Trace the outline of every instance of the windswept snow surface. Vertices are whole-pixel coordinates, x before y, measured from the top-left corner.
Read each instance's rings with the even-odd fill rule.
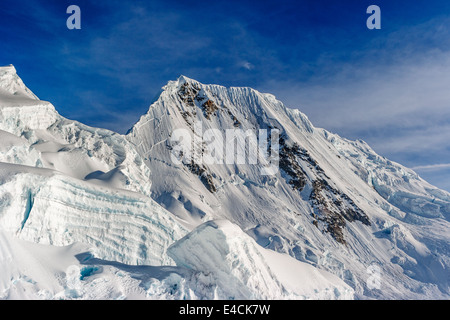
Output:
[[[353,299],[353,290],[337,277],[287,256],[261,247],[238,227],[226,221],[215,221],[206,223],[173,245],[169,250],[169,255],[174,258],[178,266],[160,266],[132,265],[96,258],[89,246],[76,243],[68,246],[49,246],[20,240],[9,233],[0,230],[0,263],[2,270],[0,277],[0,299],[191,299]]]
[[[168,253],[175,261],[177,265],[209,275],[210,281],[219,285],[215,293],[217,298],[224,299],[308,299],[353,299],[353,290],[340,279],[328,273],[296,260],[288,255],[278,253],[260,246],[237,226],[226,220],[207,222],[170,247]]]
[[[2,215],[0,221],[3,228],[25,240],[38,243],[59,246],[64,246],[79,242],[92,245],[95,249],[95,255],[100,258],[132,264],[171,265],[171,261],[164,253],[169,245],[187,232],[168,212],[158,205],[150,198],[140,194],[112,188],[107,188],[62,175],[48,169],[40,169],[0,163],[0,187]]]
[[[216,85],[205,85],[183,76],[164,87],[160,96],[126,136],[103,129],[94,128],[63,118],[49,102],[41,101],[23,83],[13,66],[0,68],[0,299],[360,299],[375,298],[400,299],[449,299],[450,194],[423,181],[415,172],[378,155],[363,141],[349,141],[322,129],[315,128],[301,111],[287,108],[272,95],[260,93],[250,88],[226,88]],[[279,170],[272,175],[261,175],[268,164],[263,162],[222,164],[197,162],[209,153],[202,140],[194,139],[195,161],[175,163],[171,157],[176,146],[171,138],[175,130],[184,129],[198,139],[197,123],[202,123],[202,132],[212,128],[217,135],[233,128],[243,130],[276,129],[280,130],[280,149]],[[238,150],[249,152],[250,144],[238,145]]]
[[[117,300],[128,299],[148,299],[147,291],[142,287],[142,281],[136,278],[136,273],[127,272],[111,265],[101,264],[93,266],[80,259],[89,255],[87,246],[77,244],[61,247],[41,245],[20,240],[10,234],[0,231],[0,264],[1,268],[0,279],[0,299],[19,300],[29,299],[38,300],[62,300],[83,299],[87,300],[100,299],[113,299]],[[146,271],[142,273],[154,277],[158,274]]]

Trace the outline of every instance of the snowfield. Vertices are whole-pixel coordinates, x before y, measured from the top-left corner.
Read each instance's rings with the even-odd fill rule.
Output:
[[[450,299],[450,293],[450,194],[427,183],[413,171],[378,155],[364,141],[351,141],[314,126],[300,111],[286,107],[272,95],[260,93],[250,88],[227,88],[216,85],[205,85],[183,76],[165,85],[159,97],[126,135],[88,126],[63,118],[49,102],[42,101],[26,87],[13,66],[0,67],[0,299],[350,299]],[[242,130],[277,129],[280,133],[279,171],[272,175],[261,175],[265,162],[220,164],[201,161],[211,154],[196,130],[196,123],[201,123],[203,132],[207,130],[223,134],[229,129]],[[195,156],[192,161],[173,162],[171,157],[176,147],[172,135],[177,128],[192,133]],[[249,152],[251,144],[237,144],[242,152]]]
[[[353,299],[353,290],[340,279],[326,272],[321,271],[305,263],[300,262],[285,254],[278,253],[260,246],[237,226],[226,220],[206,222],[170,247],[168,253],[178,265],[210,275],[210,281],[218,286],[215,293],[215,298],[228,299]]]

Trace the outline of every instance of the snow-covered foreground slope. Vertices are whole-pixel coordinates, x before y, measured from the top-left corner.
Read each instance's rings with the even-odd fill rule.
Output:
[[[77,243],[66,246],[49,246],[20,240],[10,234],[0,230],[0,265],[2,269],[0,276],[0,299],[175,299],[179,300],[216,299],[353,299],[353,290],[337,277],[289,257],[261,247],[236,226],[228,222],[207,222],[172,246],[169,253],[177,262],[177,266],[162,266],[132,265],[96,258],[90,247]]]
[[[221,299],[277,299],[283,298],[292,299],[353,299],[353,290],[341,280],[335,276],[298,261],[287,255],[278,253],[261,247],[238,227],[226,220],[208,222],[200,226],[187,236],[171,246],[168,253],[174,259],[178,266],[183,266],[189,269],[199,271],[209,276],[209,281],[219,285],[214,295]]]
[[[0,230],[0,264],[2,272],[0,274],[0,299],[20,300],[27,299],[39,300],[64,299],[93,299],[148,299],[150,296],[144,287],[144,281],[138,279],[136,275],[146,276],[150,279],[157,278],[160,273],[171,279],[182,279],[174,272],[172,276],[171,268],[167,271],[155,269],[149,270],[144,269],[129,271],[105,263],[94,265],[84,264],[83,258],[89,257],[88,247],[78,244],[62,247],[41,245],[20,240]]]
[[[47,169],[24,167],[24,166],[0,163],[0,186],[1,210],[0,223],[4,230],[16,235],[25,240],[38,243],[59,246],[64,246],[79,242],[91,245],[95,250],[95,255],[99,258],[133,264],[171,265],[171,260],[165,256],[165,249],[187,231],[165,210],[158,205],[150,198],[133,192],[100,186],[72,178]]]
[[[0,298],[91,299],[262,299],[449,298],[449,234],[450,194],[428,184],[410,170],[379,156],[362,141],[353,142],[313,126],[301,112],[287,108],[272,96],[247,88],[226,88],[215,85],[205,85],[185,77],[169,83],[149,110],[125,136],[103,129],[93,128],[61,117],[50,103],[39,100],[21,81],[13,66],[0,69]],[[207,162],[210,142],[199,139],[209,128],[216,138],[232,129],[250,132],[262,129],[279,131],[279,159],[265,159],[261,148],[254,162]],[[177,146],[174,135],[180,129],[194,137],[192,161],[174,162],[173,156]],[[237,142],[234,153],[249,152],[254,145]]]

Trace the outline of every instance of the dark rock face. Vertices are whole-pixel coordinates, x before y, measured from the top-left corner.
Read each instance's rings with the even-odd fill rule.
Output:
[[[359,221],[368,226],[371,225],[369,218],[354,202],[348,195],[333,188],[328,182],[329,178],[318,164],[310,155],[307,150],[294,143],[294,146],[288,146],[284,138],[280,138],[280,168],[286,174],[288,183],[292,186],[293,189],[302,192],[307,184],[311,184],[312,190],[309,199],[314,209],[313,218],[313,224],[324,232],[330,233],[335,240],[340,243],[345,245],[344,229],[346,226],[347,222],[352,222]],[[314,178],[308,177],[302,166],[307,166],[314,174]]]
[[[312,202],[314,210],[313,216],[316,226],[323,231],[330,233],[335,240],[342,244],[346,244],[343,231],[347,222],[352,222],[359,221],[368,226],[371,225],[369,218],[347,195],[331,187],[326,180],[322,179],[313,181],[313,189],[310,196],[310,201]]]
[[[206,95],[201,93],[201,89],[197,85],[186,82],[180,88],[178,95],[183,103],[187,106],[190,107],[191,111],[182,111],[182,114],[186,121],[191,125],[188,119],[192,117],[197,115],[197,108],[200,108],[204,115],[206,119],[211,120],[211,115],[217,115],[217,112],[224,111],[230,117],[233,122],[233,126],[236,128],[241,126],[241,122],[237,118],[226,106],[218,106],[213,100],[209,99]]]
[[[194,85],[187,82],[185,82],[180,88],[178,94],[181,100],[189,106],[191,107],[195,107],[195,103],[194,102],[198,96],[199,91],[200,93],[200,88]]]
[[[215,103],[211,100],[208,100],[202,104],[202,108],[205,116],[209,121],[211,119],[211,115],[215,113],[218,109],[218,108]]]
[[[184,111],[180,110],[181,114],[189,127],[193,130],[193,125],[192,118],[197,115],[197,108],[196,101],[200,104],[205,117],[210,121],[212,115],[219,109],[214,102],[206,97],[200,95],[200,88],[193,84],[186,82],[179,89],[178,95],[183,103],[187,105],[191,111]],[[197,175],[204,185],[212,193],[218,192],[213,180],[213,176],[208,171],[206,167],[197,163],[193,159],[187,163],[183,162],[184,166],[193,174]],[[202,155],[204,151],[202,147]],[[206,100],[206,102],[201,102]]]
[[[282,170],[290,177],[289,183],[294,190],[298,190],[301,192],[304,188],[306,184],[307,180],[305,171],[303,169],[299,164],[296,158],[298,154],[297,148],[293,147],[288,147],[285,142],[285,141],[282,137],[280,140],[280,158],[279,165]]]
[[[213,180],[212,175],[208,173],[206,168],[203,166],[198,165],[198,164],[193,161],[191,161],[191,163],[185,165],[190,171],[192,173],[198,176],[207,189],[212,193],[218,192],[217,191],[217,189],[213,182]]]

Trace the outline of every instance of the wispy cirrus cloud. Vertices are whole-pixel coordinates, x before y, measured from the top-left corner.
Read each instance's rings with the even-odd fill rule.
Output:
[[[350,139],[364,139],[379,153],[403,164],[417,169],[427,179],[443,188],[449,188],[450,172],[447,165],[434,165],[434,163],[446,163],[450,157],[450,30],[445,27],[450,21],[447,17],[429,20],[419,25],[402,28],[391,34],[381,42],[379,38],[360,50],[355,50],[351,55],[355,60],[348,59],[345,63],[336,64],[333,54],[327,54],[328,59],[318,59],[319,70],[323,70],[306,81],[295,81],[291,78],[286,82],[269,81],[265,86],[272,89],[288,106],[298,108],[305,112],[316,126],[325,128]],[[431,169],[435,173],[440,172],[441,176],[430,174]]]
[[[446,163],[442,164],[436,164],[430,165],[416,166],[410,169],[417,170],[432,170],[430,171],[437,170],[446,169],[450,169],[450,163]]]

